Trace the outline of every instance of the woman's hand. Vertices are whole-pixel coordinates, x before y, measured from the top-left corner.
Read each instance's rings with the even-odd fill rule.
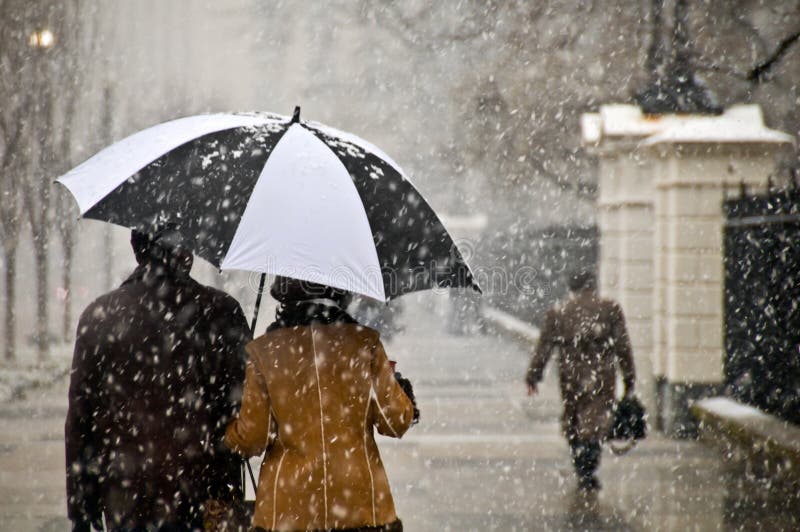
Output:
[[[403,378],[400,372],[395,372],[394,376],[400,386],[411,401],[413,406],[413,414],[412,423],[415,424],[419,422],[420,414],[415,398],[412,385],[409,379]]]

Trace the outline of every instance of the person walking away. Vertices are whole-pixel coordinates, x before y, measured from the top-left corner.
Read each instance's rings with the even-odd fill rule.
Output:
[[[237,409],[246,362],[243,347],[252,336],[239,304],[225,293],[199,284],[189,276],[193,255],[182,247],[179,233],[169,225],[146,232],[133,231],[130,240],[139,266],[119,288],[96,299],[83,313],[79,321],[69,388],[69,405],[65,428],[68,515],[76,532],[103,528],[103,513],[109,531],[155,530],[168,531],[202,530],[204,504],[230,502],[241,494],[240,459],[222,444],[225,427]]]
[[[535,395],[546,365],[555,350],[559,352],[559,378],[563,405],[562,428],[570,445],[572,458],[580,488],[587,490],[600,489],[600,484],[595,474],[600,462],[602,444],[610,430],[615,397],[616,367],[621,370],[625,397],[634,393],[635,373],[631,347],[622,310],[616,302],[598,296],[594,274],[590,272],[577,272],[569,278],[570,296],[547,311],[538,343],[526,376],[529,395]]]
[[[228,427],[225,440],[230,447],[248,457],[265,453],[258,480],[253,526],[256,531],[336,530],[402,532],[402,523],[397,517],[388,481],[373,434],[373,426],[383,435],[400,438],[419,415],[393,372],[377,332],[358,323],[344,311],[349,294],[337,289],[278,276],[270,293],[279,303],[275,322],[268,327],[267,332],[247,345],[248,359],[241,411]],[[410,382],[400,379],[409,390]]]

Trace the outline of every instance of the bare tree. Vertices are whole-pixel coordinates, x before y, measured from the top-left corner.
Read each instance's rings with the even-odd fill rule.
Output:
[[[55,167],[59,174],[74,166],[81,154],[75,153],[74,142],[79,133],[73,124],[81,88],[89,84],[83,77],[86,71],[81,69],[81,62],[85,58],[94,56],[98,48],[96,36],[97,26],[93,23],[90,14],[82,12],[79,3],[73,0],[62,4],[64,19],[70,22],[62,27],[61,45],[64,51],[58,64],[59,74],[57,78],[63,95],[60,99],[62,107],[59,140],[54,146],[57,159]],[[60,237],[63,256],[61,275],[61,286],[64,294],[61,333],[62,340],[70,341],[73,329],[72,302],[72,281],[74,250],[77,243],[77,224],[78,214],[73,200],[69,194],[62,190],[55,194],[54,201],[56,215],[55,226]]]
[[[22,192],[24,207],[32,230],[36,285],[36,320],[35,337],[39,360],[47,359],[49,353],[49,281],[48,277],[49,261],[49,244],[52,220],[51,205],[51,190],[47,179],[50,174],[49,169],[53,167],[51,156],[47,149],[49,143],[47,137],[49,131],[44,125],[40,124],[34,128],[36,132],[34,136],[36,144],[40,147],[36,165],[32,171],[30,178],[22,182]],[[51,103],[48,98],[36,105],[37,110],[36,115],[43,118],[53,113]]]
[[[800,134],[800,108],[797,104],[800,79],[800,1],[772,2],[710,0],[704,4],[695,2],[690,5],[692,27],[697,35],[695,42],[695,64],[724,105],[743,102],[753,102],[761,105],[769,125],[795,135]],[[796,149],[782,158],[781,163],[787,178],[800,168],[800,158]]]
[[[74,252],[76,244],[76,230],[77,213],[72,200],[65,194],[58,194],[55,201],[58,219],[56,225],[61,239],[63,254],[63,259],[61,275],[61,284],[63,291],[63,307],[61,337],[63,341],[71,340],[73,326],[72,319],[72,276]]]
[[[646,28],[641,22],[646,14],[645,6],[622,0],[603,3],[586,0],[564,0],[492,2],[426,3],[386,0],[366,8],[369,19],[404,35],[404,41],[418,55],[434,53],[446,57],[453,115],[465,164],[486,176],[491,195],[509,208],[497,216],[515,216],[535,205],[543,190],[557,190],[570,202],[592,205],[596,192],[593,167],[580,152],[579,116],[593,105],[627,99],[639,64],[644,61],[643,43]],[[509,220],[497,220],[499,226],[508,226]]]
[[[26,66],[32,70],[31,92],[33,96],[27,111],[26,119],[31,126],[33,143],[31,175],[23,181],[21,186],[24,209],[32,230],[36,285],[36,320],[35,335],[38,357],[42,360],[48,358],[50,338],[50,291],[49,274],[51,237],[54,225],[53,179],[67,168],[70,162],[71,126],[75,109],[75,101],[78,96],[75,86],[75,71],[73,58],[76,51],[75,35],[80,23],[77,13],[77,0],[47,6],[33,5],[28,17],[33,33],[31,37],[32,53]],[[70,260],[73,243],[70,238],[68,255]]]
[[[20,140],[24,136],[18,129],[15,134],[7,133],[10,129],[6,119],[14,114],[7,107],[2,114],[3,123],[0,127],[0,141],[4,142],[0,150],[0,203],[0,242],[2,246],[4,262],[4,287],[5,297],[4,320],[4,358],[9,361],[15,359],[16,337],[16,303],[17,253],[21,228],[21,199],[19,195],[20,158],[15,155],[19,147]]]
[[[592,205],[595,194],[595,173],[592,161],[580,151],[578,128],[580,114],[605,103],[631,103],[651,70],[646,62],[652,12],[651,2],[571,0],[511,1],[463,1],[456,4],[385,0],[360,4],[366,19],[399,36],[413,57],[425,57],[428,62],[442,56],[460,135],[456,141],[466,156],[464,163],[485,173],[498,200],[513,208],[536,205],[539,183],[560,189],[575,202]],[[664,20],[653,20],[667,34],[675,32],[687,41],[661,52],[682,56],[683,62],[693,63],[700,85],[706,84],[722,107],[749,102],[760,103],[771,126],[796,134],[800,129],[800,107],[797,102],[800,73],[800,1],[762,2],[755,0],[667,0]],[[673,9],[686,13],[686,19],[676,23],[672,18]]]
[[[4,43],[0,51],[0,70],[7,73],[14,72],[15,76],[5,75],[0,77],[0,99],[3,103],[0,114],[0,193],[2,200],[0,207],[0,238],[3,252],[5,301],[4,316],[4,358],[9,361],[15,359],[16,343],[16,310],[17,252],[24,221],[22,192],[24,179],[29,169],[28,161],[31,132],[27,119],[32,105],[32,93],[19,88],[29,86],[32,81],[31,70],[26,65],[29,52],[29,36],[26,32],[30,15],[28,2],[6,0],[0,4],[0,42]]]

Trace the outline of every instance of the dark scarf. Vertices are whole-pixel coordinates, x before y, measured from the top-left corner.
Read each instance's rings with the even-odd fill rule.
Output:
[[[282,328],[290,327],[305,326],[315,323],[323,324],[342,323],[358,323],[352,317],[333,300],[327,299],[312,299],[283,303],[276,308],[276,320],[267,328],[267,332]]]

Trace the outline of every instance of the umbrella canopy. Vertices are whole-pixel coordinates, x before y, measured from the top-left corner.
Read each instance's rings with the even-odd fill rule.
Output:
[[[409,292],[435,287],[470,287],[479,290],[470,270],[436,214],[392,159],[369,143],[357,137],[317,123],[300,121],[298,107],[292,118],[264,113],[199,115],[156,125],[115,143],[58,179],[74,195],[83,216],[141,230],[158,223],[174,223],[195,253],[221,269],[236,269],[281,275],[333,286],[385,301]]]

